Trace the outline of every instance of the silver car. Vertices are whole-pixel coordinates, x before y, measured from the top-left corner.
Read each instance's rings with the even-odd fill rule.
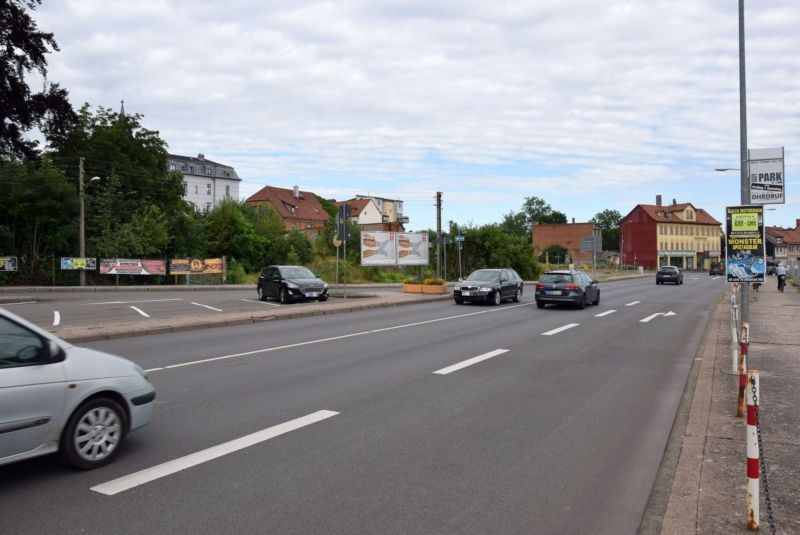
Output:
[[[69,464],[82,469],[93,469],[110,463],[121,447],[128,432],[146,425],[150,420],[155,403],[155,390],[142,368],[126,359],[86,348],[78,347],[58,338],[0,307],[0,465],[56,452]]]

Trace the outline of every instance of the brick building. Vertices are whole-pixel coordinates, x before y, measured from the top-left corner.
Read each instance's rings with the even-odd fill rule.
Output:
[[[585,237],[597,236],[597,254],[601,252],[600,228],[593,223],[575,223],[573,218],[573,223],[559,224],[542,224],[534,223],[532,230],[532,238],[535,254],[539,254],[550,246],[557,245],[566,249],[570,257],[570,261],[577,264],[584,263],[592,263],[592,251],[581,251],[581,239]]]
[[[797,219],[795,229],[772,226],[765,228],[766,246],[766,254],[768,258],[776,262],[781,262],[785,265],[792,265],[800,261],[800,219]]]
[[[662,205],[661,196],[657,195],[655,205],[639,204],[620,221],[620,253],[622,263],[643,266],[647,269],[657,269],[658,266],[671,265],[684,269],[708,269],[711,262],[720,261],[722,253],[722,233],[721,224],[703,209],[694,207],[691,203],[678,203],[673,199],[672,205]]]

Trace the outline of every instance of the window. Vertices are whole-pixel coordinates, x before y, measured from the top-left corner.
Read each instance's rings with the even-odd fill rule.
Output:
[[[6,318],[0,317],[0,368],[13,367],[39,364],[39,360],[41,352],[44,347],[44,341],[32,332]]]
[[[185,196],[188,192],[188,183],[186,182],[183,183],[184,187],[184,194]]]
[[[227,185],[225,187],[225,197],[228,198],[230,197],[230,187],[231,186]]]
[[[189,166],[189,173],[194,174],[194,166]]]
[[[169,166],[169,170],[171,171],[175,171],[176,169],[176,165],[174,163],[170,163]]]
[[[210,167],[206,167],[206,175],[208,176],[212,176],[213,174],[213,169]]]
[[[212,205],[212,203],[210,202],[206,202],[206,206],[205,208],[206,212],[207,212],[211,211]]]
[[[212,186],[209,182],[209,184],[207,184],[207,195],[211,195],[212,193]]]
[[[197,194],[199,193],[198,185],[195,185],[194,189],[194,193]]]
[[[184,164],[185,165],[181,165],[181,170],[182,172],[186,172],[187,168],[188,167]]]

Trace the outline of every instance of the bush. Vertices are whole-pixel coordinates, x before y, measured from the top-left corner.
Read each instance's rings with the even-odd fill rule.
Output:
[[[427,278],[423,280],[422,284],[425,285],[436,285],[440,286],[445,284],[445,283],[444,279],[440,278]]]
[[[227,271],[226,284],[243,284],[248,282],[248,277],[243,266],[234,259],[230,259],[227,266]]]

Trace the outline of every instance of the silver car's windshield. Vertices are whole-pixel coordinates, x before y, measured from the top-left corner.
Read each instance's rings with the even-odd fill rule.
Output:
[[[314,274],[308,269],[304,267],[288,267],[284,268],[281,268],[281,273],[284,278],[293,279],[307,279],[316,278]]]

